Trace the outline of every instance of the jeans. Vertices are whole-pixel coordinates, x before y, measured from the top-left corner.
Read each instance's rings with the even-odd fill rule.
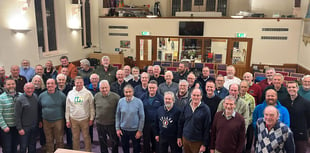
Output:
[[[125,153],[129,153],[129,147],[130,149],[129,140],[132,140],[133,148],[133,152],[136,153],[140,153],[141,146],[140,145],[140,139],[136,139],[135,136],[137,132],[138,131],[128,131],[122,130],[122,134],[124,135],[121,136],[121,140],[123,151]]]
[[[108,145],[107,136],[109,136],[109,140],[111,141],[112,145],[112,153],[118,153],[118,150],[119,140],[116,133],[115,126],[116,125],[102,125],[97,123],[97,128],[100,145],[100,147],[101,153],[109,153],[108,150]]]
[[[9,127],[10,129],[10,131],[6,133],[2,130],[1,131],[1,135],[3,148],[2,149],[3,153],[17,153],[17,149],[18,141],[17,142],[19,135],[18,137],[18,132],[16,128],[17,127]]]
[[[28,148],[28,153],[36,153],[36,136],[38,131],[38,127],[34,126],[36,127],[32,127],[24,128],[25,133],[24,135],[20,135],[20,153],[26,153]]]
[[[177,142],[177,137],[170,137],[160,136],[159,139],[159,152],[162,153],[168,153],[168,149],[170,145],[170,147],[171,153],[182,153],[182,148],[178,147]]]
[[[46,153],[54,153],[55,150],[54,145],[54,140],[56,140],[56,149],[59,148],[64,148],[64,143],[63,139],[64,131],[64,119],[63,119],[52,122],[48,122],[50,121],[43,120],[43,125],[44,131],[46,138]]]
[[[89,119],[87,119],[80,121],[75,120],[71,118],[70,120],[71,124],[72,135],[73,139],[73,149],[76,150],[80,150],[80,133],[81,131],[84,139],[85,145],[85,151],[90,152],[91,152],[91,142],[89,132]]]
[[[71,128],[67,128],[66,124],[64,127],[64,129],[66,136],[67,144],[70,150],[71,148],[72,150],[72,133]]]
[[[144,125],[143,134],[143,145],[144,151],[142,152],[147,153],[156,152],[158,153],[158,144],[155,139],[155,129],[151,124],[147,123]],[[150,145],[150,144],[152,144],[152,151]]]

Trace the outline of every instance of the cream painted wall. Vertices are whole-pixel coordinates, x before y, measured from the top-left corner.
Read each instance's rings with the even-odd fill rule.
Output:
[[[249,12],[251,11],[250,2],[249,0],[236,0],[238,1],[230,0],[232,1],[227,1],[228,5],[228,15],[226,16],[232,16],[237,14],[235,13],[239,13],[241,11],[245,11]]]
[[[287,63],[297,63],[297,56],[300,40],[300,29],[302,25],[302,19],[281,19],[279,22],[275,19],[151,19],[107,18],[101,18],[100,23],[102,38],[101,44],[104,52],[114,52],[115,48],[119,48],[120,40],[131,40],[131,49],[129,49],[125,52],[125,56],[135,56],[136,42],[136,35],[141,35],[142,30],[151,32],[151,35],[160,36],[178,36],[178,21],[204,21],[205,25],[204,36],[213,37],[234,37],[237,32],[241,32],[246,33],[248,38],[253,38],[252,55],[252,63],[280,64]],[[273,28],[285,27],[289,28],[289,32],[282,32],[278,33],[274,32],[261,32],[262,27]],[[280,41],[282,40],[263,40],[259,39],[264,35],[269,36],[288,36],[288,40]],[[123,30],[109,30],[108,25],[127,25],[129,29]],[[128,33],[128,37],[114,36],[109,36],[108,32],[121,32]]]
[[[290,15],[293,13],[294,1],[296,0],[251,0],[251,8],[252,12],[259,13],[266,13],[264,14],[268,17],[272,17],[272,14],[275,13],[280,13],[280,15]]]
[[[15,64],[20,65],[20,61],[23,59],[29,59],[31,63],[31,66],[35,66],[37,64],[44,64],[48,60],[52,60],[55,66],[56,65],[60,64],[59,59],[60,55],[65,55],[69,56],[69,60],[72,61],[80,59],[87,56],[94,49],[83,49],[81,42],[81,32],[74,33],[69,29],[67,25],[67,20],[68,12],[72,11],[65,8],[70,5],[70,0],[55,0],[56,20],[56,29],[58,49],[59,55],[55,55],[46,57],[40,55],[38,50],[36,27],[35,16],[34,1],[30,1],[31,3],[25,15],[25,19],[30,23],[28,27],[32,30],[18,38],[10,29],[9,22],[12,17],[20,13],[20,10],[18,1],[5,0],[1,0],[0,3],[0,29],[1,37],[0,46],[1,44],[0,53],[0,65],[4,65],[8,75],[9,73],[9,67]],[[98,36],[96,32],[94,32],[98,30],[98,5],[96,1],[92,1],[91,8],[97,7],[90,13],[96,16],[92,16],[92,37],[93,43],[98,45]],[[23,25],[22,23],[17,25]]]
[[[302,41],[302,37],[301,35],[300,41],[298,57],[298,64],[299,64],[308,69],[309,71],[310,69],[310,44],[307,44],[307,47]],[[309,4],[309,0],[301,0],[301,13],[304,18],[305,16],[306,15]],[[303,33],[303,28],[301,28],[301,33]]]

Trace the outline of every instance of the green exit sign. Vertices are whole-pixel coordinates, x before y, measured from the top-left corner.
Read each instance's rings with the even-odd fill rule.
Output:
[[[237,32],[236,37],[242,38],[246,37],[246,34],[244,33],[238,33]]]
[[[142,34],[143,35],[150,35],[150,32],[143,31]]]

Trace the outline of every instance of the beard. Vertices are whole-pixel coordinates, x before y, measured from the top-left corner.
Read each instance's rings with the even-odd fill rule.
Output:
[[[172,106],[172,104],[165,104],[166,109],[167,108],[171,108]]]

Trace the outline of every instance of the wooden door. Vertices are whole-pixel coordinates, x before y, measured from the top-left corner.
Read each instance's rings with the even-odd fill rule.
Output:
[[[136,61],[137,65],[140,69],[144,69],[146,67],[144,66],[152,65],[152,62],[156,60],[156,55],[155,51],[156,43],[156,39],[150,36],[136,36]]]
[[[242,78],[243,74],[250,71],[251,54],[252,42],[252,38],[230,38],[228,42],[227,55],[226,61],[227,65],[231,65],[235,66],[236,70],[236,74],[235,75],[240,78]]]

